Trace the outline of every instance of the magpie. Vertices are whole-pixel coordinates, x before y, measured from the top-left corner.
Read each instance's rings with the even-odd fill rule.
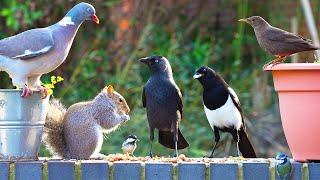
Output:
[[[232,136],[237,145],[238,153],[241,152],[243,157],[250,158],[256,157],[255,152],[248,138],[245,128],[244,120],[240,102],[237,95],[233,89],[227,84],[221,76],[212,69],[205,66],[203,66],[196,70],[193,78],[199,81],[203,87],[203,102],[206,116],[211,127],[214,131],[215,139],[215,144],[209,157],[212,158],[216,147],[220,139],[219,131],[225,132],[229,132]]]
[[[133,152],[135,151],[137,145],[136,144],[136,143],[138,140],[136,136],[134,135],[129,135],[127,139],[124,141],[122,145],[122,149],[124,154],[132,154],[133,156]]]
[[[152,146],[154,138],[154,130],[158,128],[158,140],[160,144],[168,148],[175,150],[174,157],[178,157],[178,149],[183,149],[189,146],[188,142],[185,139],[180,131],[179,126],[180,122],[182,118],[182,111],[183,107],[182,100],[182,95],[180,91],[173,78],[172,70],[168,60],[162,56],[149,56],[151,57],[141,58],[139,61],[144,64],[147,65],[151,73],[150,77],[147,82],[144,86],[142,96],[142,101],[143,107],[145,107],[147,111],[147,117],[149,125],[150,135],[150,147],[149,156],[152,157]]]

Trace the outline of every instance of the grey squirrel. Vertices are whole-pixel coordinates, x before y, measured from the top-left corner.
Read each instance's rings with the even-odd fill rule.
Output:
[[[101,158],[105,157],[105,155],[98,153],[101,149],[103,141],[103,133],[109,133],[117,128],[119,124],[128,121],[130,118],[128,114],[130,110],[126,102],[126,100],[109,85],[102,90],[93,100],[85,102],[81,102],[71,105],[67,110],[56,98],[50,101],[45,124],[43,140],[46,146],[53,155],[66,159],[78,159]]]

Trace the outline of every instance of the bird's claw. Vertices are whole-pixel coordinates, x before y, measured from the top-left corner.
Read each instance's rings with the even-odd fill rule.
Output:
[[[44,99],[48,96],[48,89],[45,87],[40,86],[42,87],[38,88],[38,89],[40,92],[41,98]]]
[[[279,57],[269,62],[263,66],[263,69],[265,69],[270,65],[272,66],[270,67],[272,70],[272,67],[278,64],[280,64],[284,62],[286,60],[287,56],[283,56],[285,57]]]
[[[150,150],[149,155],[150,156],[148,157],[153,158],[153,154]]]
[[[203,158],[213,158],[213,156],[211,155],[209,156],[203,156]]]
[[[28,88],[30,87],[26,84],[25,85],[23,88],[21,96],[22,98],[26,98],[32,95],[33,93],[34,92],[30,89],[32,88]]]

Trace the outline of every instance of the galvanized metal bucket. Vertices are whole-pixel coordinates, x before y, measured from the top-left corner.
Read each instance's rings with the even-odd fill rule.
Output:
[[[36,92],[31,96],[27,98],[21,98],[21,90],[5,89],[0,89],[0,160],[34,160],[38,158],[38,154],[40,147],[44,124],[47,111],[47,108],[49,97],[45,99],[41,99],[40,93]]]

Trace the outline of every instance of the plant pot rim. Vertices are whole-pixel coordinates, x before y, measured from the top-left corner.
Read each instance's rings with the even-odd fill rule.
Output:
[[[283,64],[278,64],[273,66],[271,65],[270,65],[263,69],[265,71],[275,71],[292,70],[320,70],[320,63],[281,63]]]

